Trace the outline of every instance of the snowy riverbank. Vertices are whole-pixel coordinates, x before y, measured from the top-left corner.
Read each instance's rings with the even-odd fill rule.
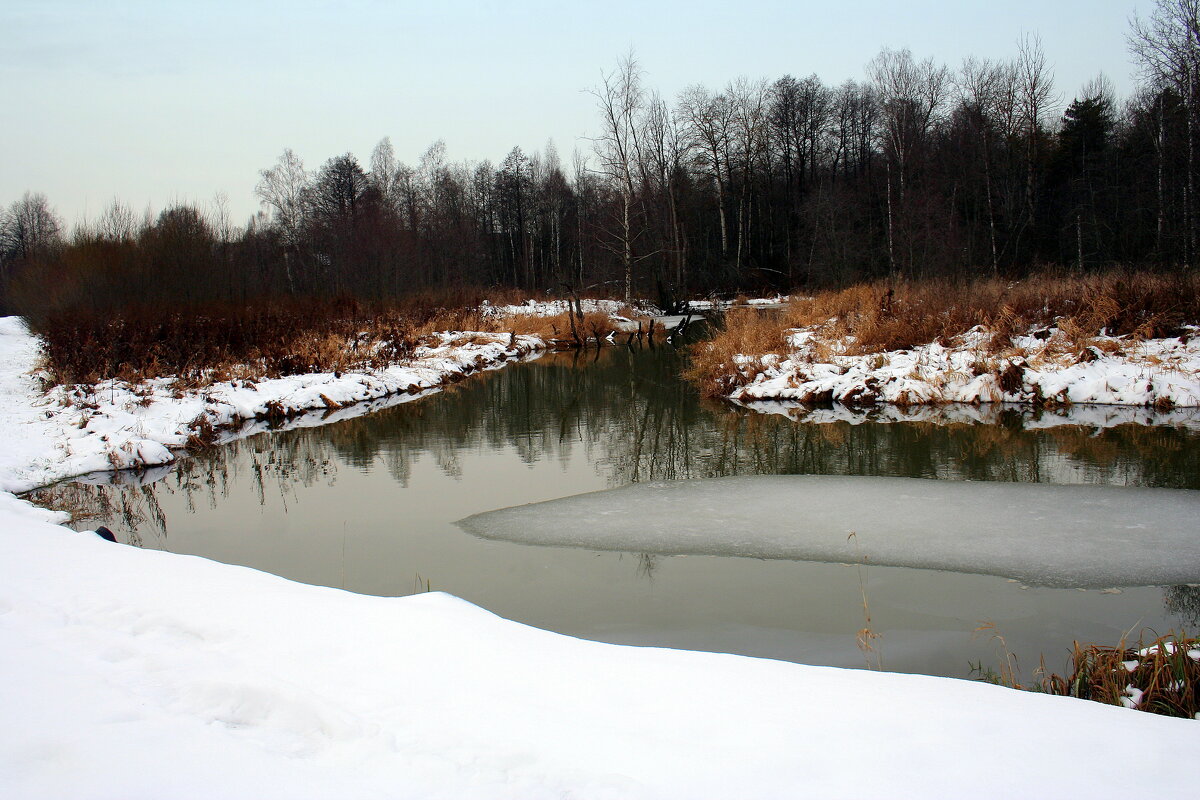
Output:
[[[737,357],[733,366],[748,381],[729,395],[740,402],[767,401],[838,402],[855,406],[1006,403],[1054,407],[1090,404],[1151,407],[1162,410],[1200,406],[1200,340],[1194,327],[1181,337],[1151,340],[1101,336],[1083,350],[1070,347],[1061,331],[1051,329],[1013,338],[1011,346],[998,352],[989,345],[991,334],[979,327],[943,343],[933,342],[910,349],[868,354],[853,354],[851,341],[829,341],[813,330],[792,330],[786,338],[792,349],[789,353]]]
[[[964,681],[809,666],[733,656],[592,643],[519,625],[441,593],[384,599],[298,584],[264,573],[196,558],[117,545],[59,526],[60,517],[0,493],[0,796],[30,798],[397,797],[494,798],[899,797],[1126,796],[1191,759],[1200,743],[1197,723]],[[179,400],[164,386],[148,407],[108,386],[57,413],[29,375],[37,345],[18,322],[0,322],[0,486],[10,490],[86,468],[113,448],[130,453],[175,444],[196,415],[212,410],[248,418],[273,401],[287,407],[351,399],[390,384],[408,390],[403,378],[332,376],[278,384],[268,381]],[[431,349],[428,364],[469,365],[488,352]],[[1095,763],[1136,764],[1138,769],[1097,770]],[[507,336],[479,347],[507,348]]]
[[[193,435],[211,436],[218,442],[260,431],[255,421],[288,419],[308,411],[333,412],[353,404],[390,397],[413,399],[476,372],[545,350],[546,342],[534,336],[465,332],[439,334],[441,343],[418,347],[411,362],[369,372],[319,373],[265,380],[221,382],[196,390],[179,391],[171,380],[156,380],[134,387],[118,380],[93,387],[58,387],[42,394],[34,372],[38,345],[19,318],[0,318],[0,429],[5,432],[6,446],[0,454],[0,491],[21,492],[68,477],[117,468],[148,467],[171,462]]]

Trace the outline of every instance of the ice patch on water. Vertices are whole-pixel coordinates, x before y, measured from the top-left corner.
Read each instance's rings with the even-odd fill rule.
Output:
[[[1000,575],[1030,584],[1097,588],[1185,583],[1200,581],[1200,491],[1117,487],[832,476],[755,476],[641,484],[478,514],[457,524],[477,536],[531,544],[672,555],[712,555],[888,565]]]

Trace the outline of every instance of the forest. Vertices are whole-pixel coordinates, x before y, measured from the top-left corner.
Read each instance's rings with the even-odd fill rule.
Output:
[[[1200,5],[1193,0],[1161,0],[1149,18],[1133,20],[1127,39],[1140,76],[1134,95],[1120,99],[1102,74],[1069,97],[1056,87],[1050,59],[1035,35],[1018,41],[1010,60],[966,59],[955,69],[903,49],[883,49],[865,68],[866,79],[831,84],[816,76],[734,80],[719,90],[695,84],[671,99],[656,92],[631,53],[595,85],[594,139],[565,160],[550,142],[538,153],[514,147],[498,163],[454,161],[438,141],[412,164],[399,161],[388,137],[380,141],[365,163],[345,152],[312,169],[289,149],[260,171],[255,189],[263,209],[241,227],[231,222],[225,203],[171,206],[158,213],[139,213],[116,199],[97,217],[68,230],[44,195],[30,191],[0,212],[0,313],[21,313],[34,320],[65,312],[106,314],[133,306],[179,309],[344,298],[376,302],[455,287],[510,288],[534,296],[569,293],[652,299],[667,307],[682,296],[838,287],[871,280],[1014,278],[1048,270],[1092,272],[1120,266],[1189,271],[1197,259],[1196,154],[1200,130],[1200,45],[1196,41]]]

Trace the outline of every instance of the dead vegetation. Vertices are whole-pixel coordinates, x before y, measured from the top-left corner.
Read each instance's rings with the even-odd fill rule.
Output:
[[[1123,641],[1115,647],[1074,642],[1065,676],[1048,672],[1043,663],[1033,683],[1021,684],[1014,657],[1007,650],[1002,637],[996,634],[1003,656],[1003,663],[999,672],[973,663],[971,672],[984,681],[1013,688],[1090,700],[1162,715],[1200,720],[1200,638],[1173,632],[1153,639],[1147,644],[1141,641],[1132,646]]]
[[[179,388],[192,388],[230,380],[250,380],[316,372],[338,372],[376,369],[410,359],[419,345],[439,343],[436,332],[453,331],[539,336],[554,348],[578,347],[608,335],[613,329],[607,314],[593,312],[542,317],[530,315],[501,316],[486,312],[485,300],[493,306],[522,302],[514,293],[459,290],[453,292],[417,293],[389,303],[367,304],[351,299],[298,299],[242,306],[210,305],[184,309],[132,306],[117,314],[104,315],[77,311],[47,313],[30,319],[31,326],[44,340],[43,362],[50,384],[94,384],[114,378],[134,385],[154,378],[177,377]]]
[[[1047,340],[1054,333],[1054,346],[1085,361],[1113,348],[1112,340],[1096,340],[1099,335],[1153,338],[1182,335],[1184,325],[1200,322],[1200,277],[1195,274],[1114,271],[1097,275],[1040,275],[1014,282],[992,279],[964,282],[938,281],[864,284],[793,300],[779,313],[734,307],[727,312],[725,327],[708,346],[697,348],[688,374],[709,396],[724,396],[752,381],[763,368],[763,356],[791,353],[786,336],[797,328],[814,332],[805,349],[813,361],[827,360],[834,354],[857,355],[882,354],[936,342],[943,344],[979,325],[989,333],[981,357],[998,356],[1012,350],[1012,336],[1032,334]]]
[[[1171,634],[1157,638],[1148,644],[1129,647],[1123,642],[1115,647],[1074,643],[1067,676],[1051,674],[1042,681],[1042,689],[1052,694],[1076,697],[1163,715],[1193,719],[1200,718],[1200,638]]]

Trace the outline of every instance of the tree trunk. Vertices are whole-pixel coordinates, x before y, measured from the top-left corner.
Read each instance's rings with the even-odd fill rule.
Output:
[[[728,252],[728,240],[727,223],[724,202],[724,188],[720,177],[716,177],[714,181],[717,187],[717,194],[719,218],[719,222],[721,237],[721,253],[722,259],[726,259]]]
[[[1076,213],[1076,224],[1077,266],[1079,271],[1082,272],[1084,267],[1083,257],[1083,253],[1081,215],[1078,210]]]
[[[886,163],[886,192],[887,214],[887,233],[889,268],[889,276],[894,279],[896,270],[894,242],[894,226],[892,196],[891,179],[891,164],[889,159]]]
[[[624,300],[627,305],[632,301],[633,262],[632,249],[630,209],[632,198],[630,192],[626,191],[622,196],[623,202],[623,247],[622,258],[624,270]]]
[[[1155,249],[1159,261],[1163,260],[1163,244],[1165,209],[1164,181],[1165,145],[1165,114],[1164,110],[1165,92],[1159,91],[1159,127],[1157,161],[1157,211]]]
[[[991,151],[989,139],[986,135],[984,141],[985,150],[984,157],[985,185],[992,267],[993,277],[998,276],[998,257],[996,237],[996,229],[992,185],[992,178],[990,162]]]

